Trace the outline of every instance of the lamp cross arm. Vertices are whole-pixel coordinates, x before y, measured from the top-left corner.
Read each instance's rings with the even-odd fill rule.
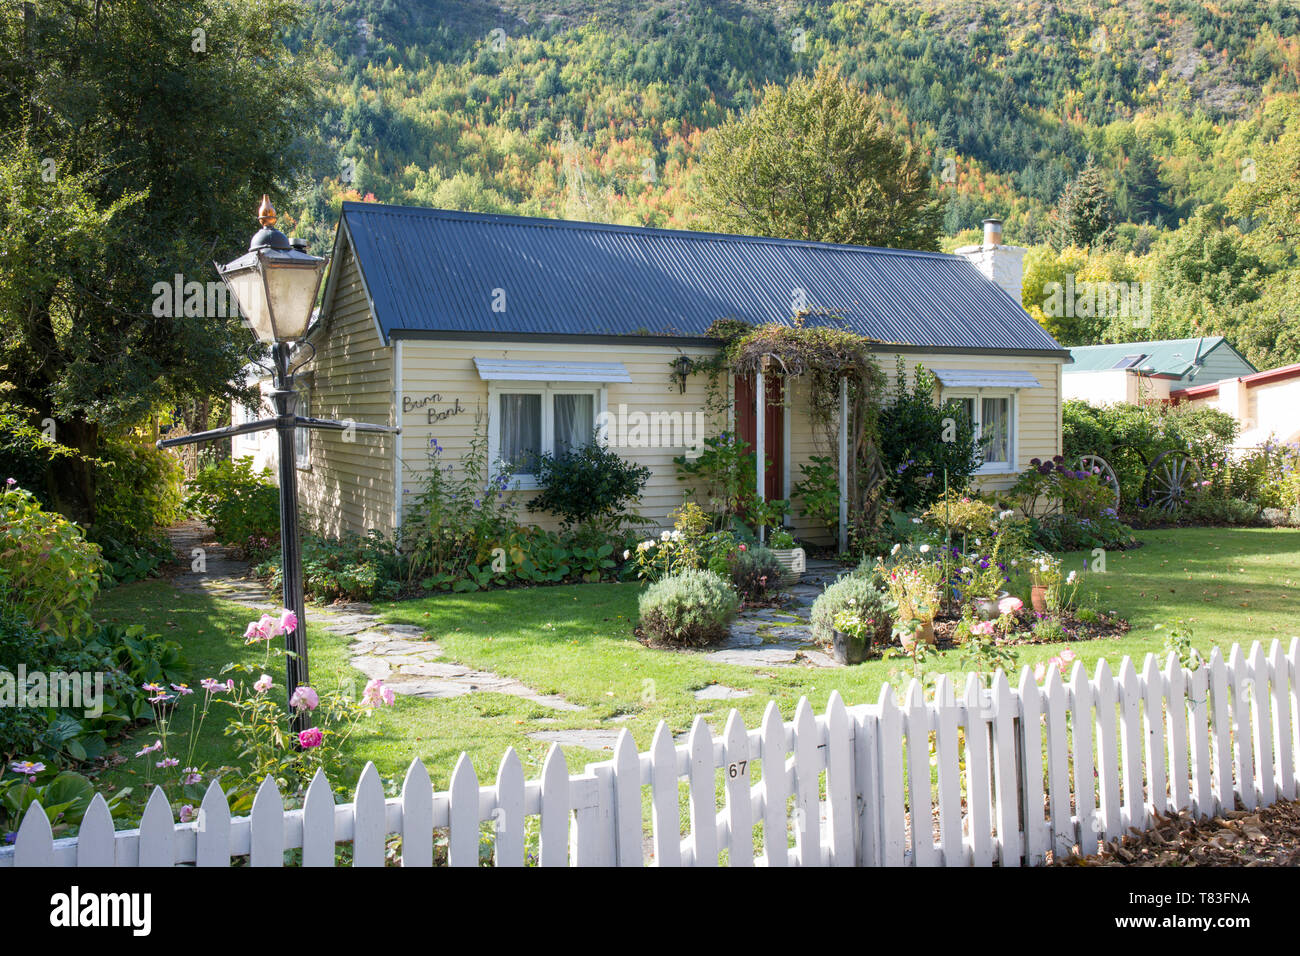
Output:
[[[341,431],[354,430],[360,432],[365,432],[389,434],[400,434],[401,428],[397,427],[352,421],[339,421],[297,416],[294,423],[299,427]]]
[[[259,420],[191,434],[171,439],[161,439],[156,442],[156,447],[160,449],[235,436],[248,433],[272,429],[277,426],[277,418],[268,418]]]

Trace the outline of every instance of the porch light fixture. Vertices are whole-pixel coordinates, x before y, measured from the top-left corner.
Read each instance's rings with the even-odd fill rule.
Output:
[[[673,374],[678,380],[680,393],[684,394],[687,386],[687,378],[691,372],[693,367],[693,363],[690,357],[683,354],[674,360],[672,364],[674,370]]]
[[[265,194],[258,210],[260,229],[254,236],[245,255],[217,269],[259,343],[271,349],[270,365],[254,358],[253,363],[271,375],[273,388],[269,395],[276,417],[156,442],[159,449],[272,429],[277,432],[283,592],[283,606],[295,614],[298,624],[286,637],[286,695],[290,700],[298,687],[309,683],[297,494],[296,432],[298,428],[397,434],[401,429],[375,424],[307,418],[296,414],[297,400],[293,374],[316,354],[313,345],[303,341],[309,328],[321,279],[329,259],[308,254],[304,240],[289,238],[275,228],[277,214]],[[310,726],[310,715],[300,711],[293,716],[293,731],[298,732]]]

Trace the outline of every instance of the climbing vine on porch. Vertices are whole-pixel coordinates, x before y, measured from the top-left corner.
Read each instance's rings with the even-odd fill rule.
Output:
[[[766,376],[777,375],[805,382],[808,405],[818,444],[837,464],[840,414],[840,380],[848,379],[849,437],[849,532],[856,544],[873,538],[882,520],[880,501],[884,475],[880,454],[879,414],[887,380],[872,355],[873,340],[831,325],[806,326],[801,315],[793,326],[773,323],[755,327],[735,319],[718,320],[709,328],[709,335],[724,341],[716,356],[692,361],[691,372],[710,374],[709,406],[716,411],[729,405],[727,381],[730,375],[752,376],[761,368]],[[836,316],[826,315],[827,321],[844,321]]]

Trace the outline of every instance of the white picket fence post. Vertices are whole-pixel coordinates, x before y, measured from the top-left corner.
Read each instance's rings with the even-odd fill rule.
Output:
[[[1300,796],[1300,639],[1213,651],[1194,671],[1173,656],[1120,661],[1117,680],[1108,662],[1099,660],[1092,678],[1078,661],[1067,681],[1053,668],[1041,687],[1025,667],[1014,686],[1000,670],[987,686],[973,674],[960,689],[941,676],[929,701],[915,680],[900,699],[887,683],[875,703],[848,708],[834,691],[821,717],[801,698],[787,722],[773,700],[753,730],[734,709],[719,731],[698,716],[682,744],[662,722],[644,754],[624,728],[610,758],[571,774],[559,746],[551,747],[538,780],[526,780],[519,754],[507,748],[492,783],[484,786],[464,753],[440,791],[419,759],[410,763],[397,798],[385,798],[378,770],[367,762],[350,803],[336,805],[329,781],[318,771],[297,809],[288,810],[273,780],[263,780],[247,817],[233,817],[218,781],[209,785],[195,820],[178,824],[161,788],[150,793],[138,829],[115,831],[108,804],[96,794],[74,838],[55,839],[45,811],[34,802],[18,826],[14,846],[0,849],[0,866],[227,866],[237,857],[254,866],[284,866],[287,852],[299,851],[303,866],[336,866],[338,845],[350,845],[353,866],[385,866],[392,839],[399,836],[401,866],[430,867],[443,834],[449,866],[480,866],[489,830],[494,865],[521,866],[528,862],[529,817],[539,818],[535,862],[543,866],[716,866],[722,854],[732,866],[1034,865],[1075,852],[1085,855],[1158,814],[1185,810],[1203,818],[1241,804],[1249,809]]]

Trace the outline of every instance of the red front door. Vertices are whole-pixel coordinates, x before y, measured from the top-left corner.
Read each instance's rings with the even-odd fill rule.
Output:
[[[764,497],[769,500],[783,498],[783,467],[785,458],[784,439],[784,408],[782,398],[782,378],[774,375],[765,377],[766,400],[764,422],[764,456],[766,463],[764,475]],[[751,458],[757,447],[755,380],[753,376],[735,376],[735,405],[737,436],[748,445]]]

